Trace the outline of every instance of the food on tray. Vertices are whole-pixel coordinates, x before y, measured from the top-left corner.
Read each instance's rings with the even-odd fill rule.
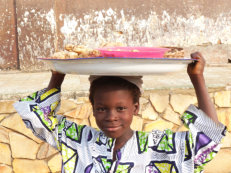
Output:
[[[106,42],[108,43],[103,43],[99,46],[102,47],[123,47],[128,46],[126,44],[119,42]]]
[[[67,52],[63,51],[59,51],[61,52],[55,52],[52,57],[59,59],[67,59],[68,57],[67,56]]]
[[[80,57],[79,56],[77,53],[73,52],[59,51],[61,52],[58,52],[54,53],[53,58],[62,59],[72,59]]]
[[[72,44],[68,44],[65,46],[65,50],[70,51],[72,51],[74,47],[74,45]]]
[[[56,59],[74,59],[78,58],[99,57],[101,56],[106,57],[130,57],[138,58],[136,57],[143,58],[148,58],[146,57],[153,58],[179,58],[179,59],[184,57],[184,52],[183,48],[175,47],[163,47],[168,49],[159,48],[145,47],[124,47],[122,43],[118,43],[114,42],[116,43],[106,43],[102,45],[104,47],[101,49],[93,49],[83,45],[79,45],[69,44],[65,45],[65,50],[63,51],[59,51],[54,53],[52,57]],[[110,46],[112,47],[107,47]]]
[[[170,50],[166,52],[165,51],[164,58],[183,58],[184,56],[184,52],[183,48],[175,47],[165,47],[167,48],[171,49]]]
[[[52,57],[58,59],[68,59],[83,58],[92,57],[96,57],[100,56],[100,52],[98,50],[92,49],[82,45],[79,45],[67,44],[64,51],[59,51],[54,53]]]

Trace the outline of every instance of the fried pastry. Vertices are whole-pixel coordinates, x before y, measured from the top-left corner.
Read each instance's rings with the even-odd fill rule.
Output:
[[[92,57],[96,57],[100,56],[100,51],[94,49],[88,48],[87,47],[83,45],[79,45],[67,44],[65,47],[65,51],[61,51],[57,52],[54,53],[53,58],[62,59],[68,59],[83,58]]]
[[[74,47],[74,45],[72,44],[68,44],[65,46],[65,50],[70,51],[72,51]]]
[[[167,48],[171,49],[164,54],[164,58],[184,58],[184,52],[183,48],[175,47],[164,47]]]

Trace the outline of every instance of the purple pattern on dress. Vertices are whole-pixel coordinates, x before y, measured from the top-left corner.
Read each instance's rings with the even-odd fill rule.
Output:
[[[89,132],[87,141],[90,141],[92,138],[92,132],[90,130]]]
[[[195,152],[197,153],[199,149],[207,145],[211,142],[211,139],[203,133],[199,133],[201,134],[198,134],[196,144]]]
[[[116,151],[117,159],[120,160],[121,160],[121,151],[119,150]]]
[[[48,116],[50,114],[51,110],[50,106],[45,106],[47,107],[42,107],[41,109],[44,115],[44,116]]]
[[[87,166],[84,172],[85,173],[90,173],[93,167],[93,164],[92,164],[88,166]]]
[[[50,125],[52,125],[52,121],[50,120],[48,116],[50,115],[51,111],[51,110],[50,106],[45,106],[47,107],[42,107],[41,110],[43,112],[44,118],[49,124]]]
[[[194,163],[199,165],[204,163],[205,162],[208,155],[212,152],[213,152],[213,150],[217,147],[217,143],[216,145],[214,145],[204,151],[195,158]]]
[[[146,173],[158,173],[158,171],[152,169],[156,169],[152,166],[148,166],[147,169],[148,172]]]
[[[117,149],[116,154],[117,159],[115,169],[116,170],[118,166],[121,159],[121,152],[122,151],[118,150]]]

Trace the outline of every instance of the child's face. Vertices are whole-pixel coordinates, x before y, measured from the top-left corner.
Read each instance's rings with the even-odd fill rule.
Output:
[[[132,131],[130,127],[130,125],[132,121],[133,115],[137,114],[139,109],[139,103],[133,103],[133,99],[131,94],[132,93],[127,90],[117,88],[109,87],[105,88],[102,88],[98,89],[95,93],[94,99],[93,112],[96,119],[96,122],[98,126],[108,137],[125,139],[130,135]]]

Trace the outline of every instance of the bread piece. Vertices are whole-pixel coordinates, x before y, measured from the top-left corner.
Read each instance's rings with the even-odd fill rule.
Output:
[[[65,50],[70,51],[72,51],[74,47],[74,45],[72,44],[68,44],[65,46]]]
[[[166,47],[164,48],[169,48],[170,50],[166,52],[165,51],[164,57],[167,58],[184,58],[184,52],[183,48],[175,47]]]
[[[53,58],[62,59],[67,59],[68,57],[67,52],[63,51],[59,51],[61,52],[55,52],[53,56]]]
[[[80,54],[84,53],[85,52],[87,48],[85,46],[81,45],[75,45],[72,50],[72,51],[77,53]]]
[[[92,57],[99,57],[101,54],[99,50],[92,50],[89,52],[89,56]]]
[[[103,43],[99,46],[104,47],[125,47],[126,45],[126,44],[118,42],[106,42],[108,43]]]
[[[74,59],[79,57],[79,54],[75,52],[68,52],[68,55],[70,59]]]

